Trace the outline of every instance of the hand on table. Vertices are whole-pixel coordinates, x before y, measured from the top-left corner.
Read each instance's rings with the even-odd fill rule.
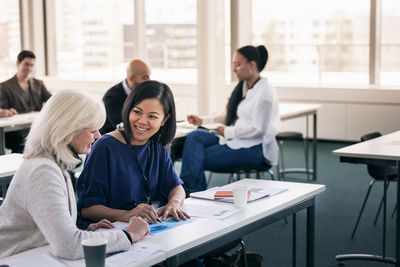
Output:
[[[115,228],[114,227],[114,226],[109,220],[105,219],[103,219],[97,223],[93,223],[88,226],[87,230],[89,231],[93,231],[100,228],[109,229]]]
[[[142,240],[150,231],[150,229],[148,223],[143,219],[135,216],[130,218],[128,226],[127,225],[126,231],[130,234],[132,242],[136,242]]]
[[[8,117],[18,114],[18,112],[13,108],[9,108],[11,109],[4,109],[0,110],[0,117]]]
[[[203,121],[199,116],[192,114],[188,115],[187,118],[188,122],[196,126],[198,126],[202,125]]]
[[[158,211],[158,216],[162,216],[161,220],[164,221],[166,220],[168,216],[172,216],[175,220],[179,221],[181,219],[185,220],[191,217],[188,214],[182,210],[181,209],[180,205],[178,204],[167,203],[165,206],[161,207]]]
[[[130,217],[135,216],[141,217],[149,223],[157,223],[157,220],[158,216],[156,211],[154,207],[150,205],[146,204],[139,204],[139,205],[130,211],[129,210],[129,215]]]

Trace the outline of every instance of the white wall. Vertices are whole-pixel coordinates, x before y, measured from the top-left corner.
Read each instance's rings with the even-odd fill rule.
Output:
[[[361,135],[374,131],[378,131],[384,134],[392,132],[400,129],[400,123],[399,119],[400,111],[400,91],[387,89],[365,88],[334,88],[302,87],[297,88],[282,86],[277,86],[278,93],[281,101],[288,102],[317,103],[323,106],[318,112],[318,138],[332,140],[358,141]],[[284,122],[283,130],[296,130],[301,129],[305,131],[305,119],[298,119]]]
[[[276,86],[279,96],[281,102],[314,103],[321,104],[322,108],[318,112],[318,138],[330,140],[357,141],[361,135],[374,131],[379,131],[383,134],[398,130],[400,129],[400,91],[388,89],[364,88],[343,88],[308,86],[310,87],[292,87],[280,85]],[[84,90],[93,95],[96,99],[100,100],[107,89],[121,81],[100,82],[63,80],[47,77],[42,77],[47,87],[53,92],[65,88]],[[185,119],[186,115],[192,113],[198,114],[197,86],[193,84],[169,84],[174,94],[176,101],[177,119],[181,120]],[[302,131],[305,135],[306,121],[304,118],[283,121],[282,131],[292,130],[297,131]],[[215,102],[220,107],[216,110],[223,110],[227,102],[227,99],[221,99]],[[225,90],[230,91],[234,88],[234,83],[226,86]],[[309,133],[312,134],[312,118],[310,118],[309,125]]]

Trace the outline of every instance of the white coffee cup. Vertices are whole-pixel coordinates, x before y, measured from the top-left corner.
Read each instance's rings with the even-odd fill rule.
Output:
[[[237,186],[233,188],[234,202],[235,207],[239,209],[243,209],[246,208],[247,204],[248,196],[248,187],[246,186]]]

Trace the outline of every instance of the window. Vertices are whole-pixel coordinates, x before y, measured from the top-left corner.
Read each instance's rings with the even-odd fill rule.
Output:
[[[253,0],[253,45],[264,44],[269,51],[270,58],[266,68],[269,78],[277,83],[310,83],[341,84],[368,84],[369,64],[369,2],[361,0],[350,1],[342,0],[328,2],[315,0],[305,1],[283,0]]]
[[[381,84],[388,85],[400,85],[400,18],[400,6],[398,0],[384,0],[386,1],[381,1],[382,5],[382,12],[381,29],[382,33],[381,38],[381,45],[380,50],[381,55],[380,76],[380,80]]]
[[[64,78],[105,80],[116,79],[121,79],[125,76],[127,63],[132,57],[134,46],[131,29],[134,22],[134,11],[133,0],[87,0],[83,1],[75,0],[56,0],[55,8],[56,30],[56,42],[57,64],[58,75]]]
[[[0,81],[3,81],[12,77],[16,72],[16,64],[17,56],[20,51],[21,47],[20,30],[19,1],[15,0],[8,1],[0,1],[0,68]]]
[[[190,82],[192,83],[197,81],[197,60],[196,7],[196,0],[188,0],[184,1],[174,0],[167,1],[151,0],[145,1],[146,7],[146,41],[147,57],[152,69],[152,79],[156,79],[164,81],[181,82]]]

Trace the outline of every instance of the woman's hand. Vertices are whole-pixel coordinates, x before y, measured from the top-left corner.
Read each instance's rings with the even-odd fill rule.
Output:
[[[224,137],[224,130],[225,126],[219,126],[217,129],[218,134]]]
[[[145,220],[150,223],[157,223],[157,220],[158,216],[156,211],[154,207],[150,205],[146,204],[140,204],[133,209],[129,211],[129,217],[136,216],[143,218]]]
[[[203,121],[199,116],[192,114],[188,115],[187,118],[188,122],[196,126],[198,126],[202,125]]]
[[[115,228],[114,227],[114,226],[109,220],[105,219],[103,219],[97,223],[93,223],[88,226],[87,230],[89,231],[93,231],[100,228],[109,229]]]
[[[126,230],[129,234],[131,237],[132,242],[137,242],[143,239],[150,231],[149,225],[148,224],[144,219],[137,217],[134,216],[129,219],[129,223],[126,229]]]
[[[162,216],[162,220],[165,221],[166,220],[168,216],[172,216],[175,220],[179,221],[181,217],[181,219],[185,220],[188,218],[190,218],[190,216],[182,210],[179,203],[170,203],[170,202],[165,205],[158,210],[158,215],[161,216]]]

